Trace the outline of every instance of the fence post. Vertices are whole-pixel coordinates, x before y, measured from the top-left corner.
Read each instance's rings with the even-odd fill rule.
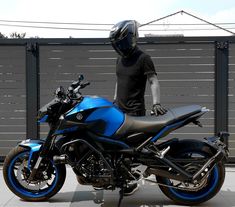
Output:
[[[228,131],[228,72],[229,64],[228,66],[229,52],[229,43],[226,41],[222,42],[215,42],[215,132],[216,136],[220,131]],[[226,139],[227,140],[222,140],[227,144],[228,144],[228,140]]]
[[[39,66],[39,48],[37,42],[32,41],[28,41],[26,45],[26,116],[27,120],[26,122],[27,126],[26,128],[27,138],[36,139],[40,138],[39,137],[39,128],[38,126],[36,117],[39,104],[39,92],[38,94],[39,88],[39,80],[38,76]]]

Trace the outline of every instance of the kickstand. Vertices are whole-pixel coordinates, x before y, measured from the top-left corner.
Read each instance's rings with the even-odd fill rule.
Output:
[[[123,186],[119,192],[120,197],[119,198],[118,207],[122,206],[121,205],[122,200],[124,196],[124,188]]]

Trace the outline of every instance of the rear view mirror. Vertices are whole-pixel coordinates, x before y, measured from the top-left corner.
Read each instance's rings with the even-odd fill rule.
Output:
[[[82,74],[78,76],[78,80],[80,81],[84,80],[84,76]]]
[[[57,88],[55,92],[55,95],[59,98],[64,98],[65,94],[65,91],[63,87],[61,86]]]

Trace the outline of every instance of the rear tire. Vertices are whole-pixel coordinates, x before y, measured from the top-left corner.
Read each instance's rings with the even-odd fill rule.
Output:
[[[19,146],[17,146],[9,152],[4,162],[3,169],[3,173],[4,179],[9,189],[16,195],[24,200],[31,201],[41,201],[46,200],[55,195],[62,187],[64,183],[66,175],[66,170],[65,165],[54,165],[53,161],[51,160],[44,172],[47,172],[49,175],[49,169],[51,170],[51,174],[48,178],[48,180],[42,178],[42,180],[36,180],[28,184],[27,178],[30,172],[30,171],[27,167],[30,150]],[[41,190],[40,188],[43,184],[43,188]]]
[[[160,185],[159,186],[162,192],[169,198],[178,204],[185,205],[196,205],[201,203],[207,201],[212,198],[218,193],[222,186],[225,178],[225,167],[223,162],[218,162],[215,166],[210,173],[208,177],[206,182],[200,190],[196,191],[190,191],[178,189],[173,188]],[[169,152],[170,156],[175,158],[179,158],[187,154],[194,153],[208,158],[214,155],[211,149],[204,143],[199,141],[191,140],[180,141],[178,145],[174,147],[174,149]],[[157,181],[165,185],[173,185],[174,182],[167,178],[156,176]]]

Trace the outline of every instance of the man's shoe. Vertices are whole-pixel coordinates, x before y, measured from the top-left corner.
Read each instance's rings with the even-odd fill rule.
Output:
[[[104,188],[96,187],[93,186],[93,189],[97,191],[104,190]]]
[[[135,194],[133,193],[139,189],[139,188],[137,183],[133,184],[128,184],[127,187],[124,188],[124,196],[129,196],[133,194]]]

